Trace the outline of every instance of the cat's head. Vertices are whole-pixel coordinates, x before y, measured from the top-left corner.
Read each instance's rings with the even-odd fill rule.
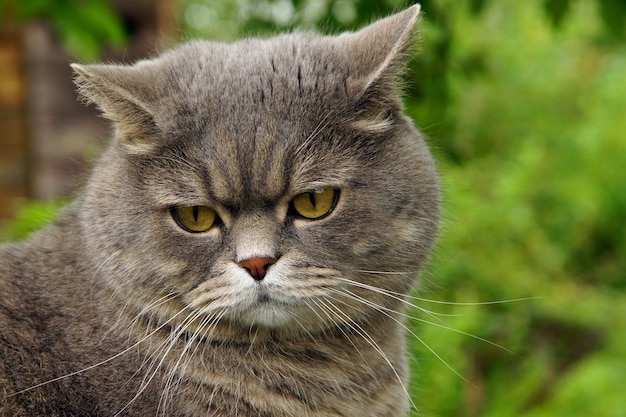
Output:
[[[97,166],[82,199],[81,224],[85,235],[86,254],[107,284],[135,309],[168,321],[172,316],[196,318],[194,326],[208,335],[224,323],[231,329],[268,328],[278,332],[312,332],[350,321],[368,320],[399,305],[399,296],[409,290],[434,241],[438,212],[438,186],[434,165],[423,140],[403,113],[397,83],[406,59],[419,9],[414,7],[355,32],[333,37],[296,33],[265,39],[252,39],[226,44],[199,41],[185,44],[157,58],[128,66],[103,65],[74,66],[83,96],[98,105],[117,130],[114,141]]]

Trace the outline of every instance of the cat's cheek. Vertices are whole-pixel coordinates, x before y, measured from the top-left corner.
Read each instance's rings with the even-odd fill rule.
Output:
[[[257,296],[256,291],[259,284],[242,268],[231,262],[227,262],[216,267],[203,279],[201,283],[184,295],[184,300],[191,308],[202,312],[206,315],[221,316],[231,319],[252,307],[256,302]]]
[[[353,256],[360,257],[364,257],[370,254],[378,249],[378,246],[374,243],[371,242],[369,238],[365,239],[359,239],[355,240],[351,247],[351,252]]]
[[[153,272],[154,276],[159,277],[176,277],[181,276],[188,266],[187,262],[183,260],[178,260],[173,258],[161,259],[154,257],[149,261],[150,268]],[[145,265],[145,256],[143,259]]]

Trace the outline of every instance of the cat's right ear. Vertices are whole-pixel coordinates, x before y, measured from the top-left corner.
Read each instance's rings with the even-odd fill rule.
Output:
[[[336,39],[340,52],[342,66],[348,75],[344,82],[344,88],[348,96],[355,100],[358,118],[353,125],[359,129],[374,132],[383,132],[392,125],[392,114],[397,113],[401,106],[401,82],[400,78],[406,67],[416,40],[415,28],[419,19],[420,5],[413,5],[404,11],[377,21],[356,32],[349,32],[339,36]]]
[[[150,152],[158,145],[157,137],[159,133],[155,113],[151,108],[150,96],[155,94],[146,85],[145,81],[133,67],[114,65],[86,65],[72,64],[71,66],[76,75],[75,82],[79,89],[80,96],[89,103],[93,103],[101,110],[104,117],[114,122],[116,130],[116,137],[130,154],[142,154]]]

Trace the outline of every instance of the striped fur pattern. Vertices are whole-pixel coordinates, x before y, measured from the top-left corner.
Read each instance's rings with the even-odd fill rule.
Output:
[[[15,416],[403,416],[409,409],[403,306],[436,236],[439,200],[438,183],[433,161],[419,133],[403,113],[397,84],[411,46],[419,8],[415,6],[354,33],[331,36],[297,33],[225,44],[196,41],[131,66],[109,65],[74,66],[81,95],[98,106],[116,129],[114,138],[76,200],[60,212],[56,222],[27,241],[0,247],[0,414]],[[336,201],[329,214],[314,220],[293,215],[293,196],[326,189],[336,190]],[[172,209],[185,206],[210,207],[220,221],[202,233],[189,233],[173,218]],[[253,258],[274,260],[263,277],[254,279],[241,261]]]

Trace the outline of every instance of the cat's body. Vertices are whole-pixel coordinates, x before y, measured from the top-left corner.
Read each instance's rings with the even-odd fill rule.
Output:
[[[76,67],[82,92],[116,123],[116,138],[101,159],[80,196],[60,213],[56,222],[27,241],[0,247],[0,415],[109,416],[115,415],[152,416],[402,416],[408,408],[402,303],[429,251],[436,232],[439,192],[433,162],[421,138],[403,113],[395,85],[418,11],[415,7],[356,33],[331,38],[298,33],[265,40],[249,40],[230,45],[196,42],[131,67],[103,66]]]

